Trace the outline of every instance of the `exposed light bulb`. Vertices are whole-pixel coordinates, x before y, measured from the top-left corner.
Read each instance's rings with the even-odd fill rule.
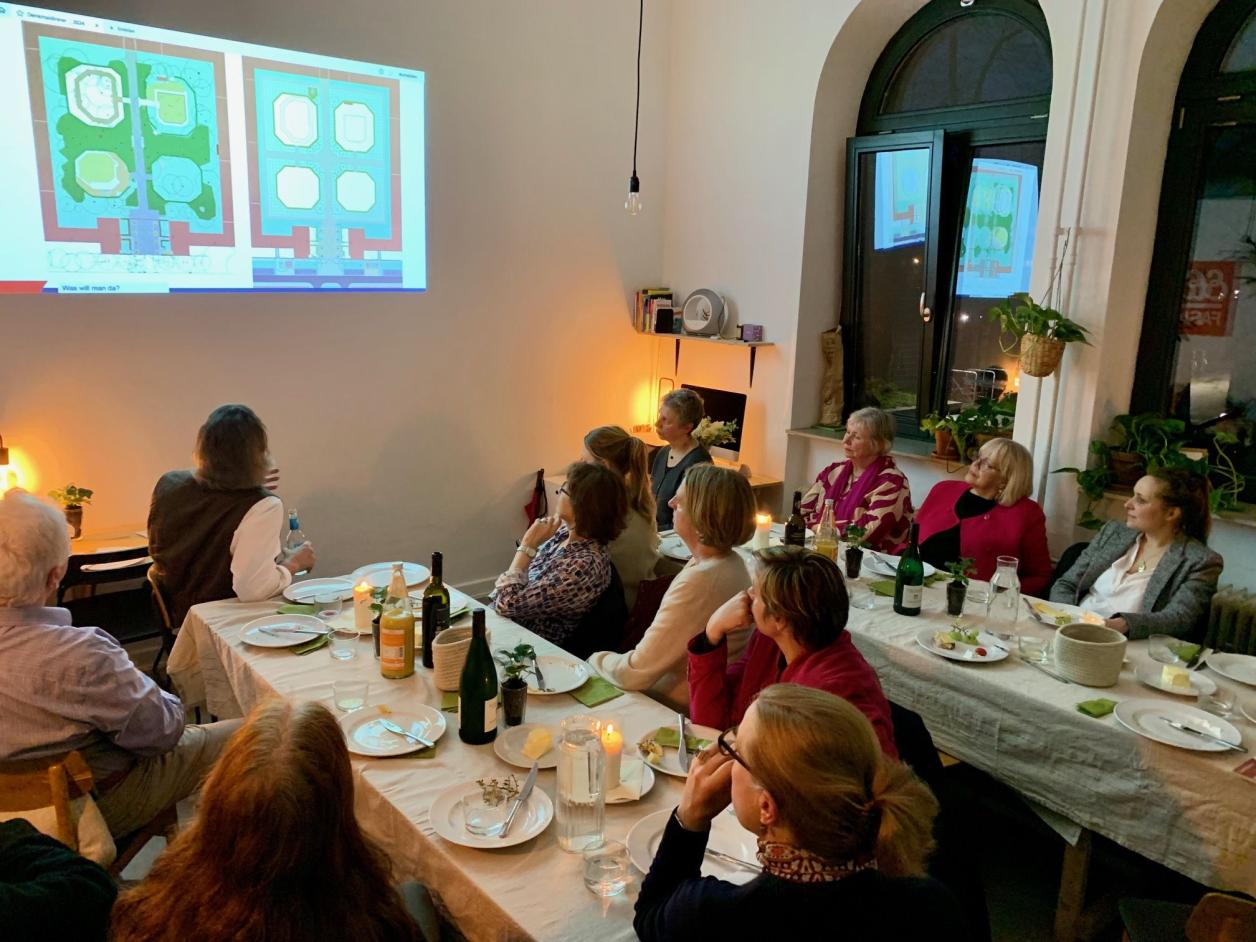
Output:
[[[634,216],[639,215],[643,209],[643,203],[640,194],[640,184],[639,179],[634,172],[630,179],[628,194],[624,207],[628,214]]]

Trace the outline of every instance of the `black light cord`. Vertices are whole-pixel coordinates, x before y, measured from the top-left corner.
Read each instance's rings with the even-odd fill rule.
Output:
[[[641,86],[641,60],[644,10],[644,0],[640,0],[639,25],[636,71],[636,102],[634,118],[634,135],[632,179],[637,180],[637,155]]]

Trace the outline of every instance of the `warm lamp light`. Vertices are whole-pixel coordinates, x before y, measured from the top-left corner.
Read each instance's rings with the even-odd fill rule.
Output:
[[[10,462],[9,449],[3,445],[3,436],[0,436],[0,467],[7,466]]]

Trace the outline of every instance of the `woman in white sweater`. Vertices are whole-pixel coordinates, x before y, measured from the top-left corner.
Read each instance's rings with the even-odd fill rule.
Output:
[[[619,426],[602,426],[592,430],[584,438],[584,460],[589,463],[597,463],[616,471],[624,478],[629,500],[629,512],[625,529],[608,546],[610,556],[623,584],[626,604],[630,612],[635,604],[640,582],[653,578],[656,564],[660,558],[658,549],[659,539],[655,518],[655,506],[645,444]]]
[[[588,660],[598,673],[624,690],[641,690],[673,708],[683,710],[688,706],[687,644],[694,635],[702,631],[713,612],[733,596],[749,587],[751,579],[745,564],[735,547],[747,541],[753,533],[754,498],[747,480],[736,471],[709,464],[691,466],[670,505],[674,512],[674,528],[693,556],[671,583],[654,619],[635,648],[627,653],[595,652]],[[735,658],[746,644],[749,628],[729,636],[730,658]]]

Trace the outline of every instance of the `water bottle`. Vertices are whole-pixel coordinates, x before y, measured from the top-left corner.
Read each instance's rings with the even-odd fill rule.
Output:
[[[562,720],[557,770],[557,797],[556,816],[558,845],[567,852],[581,852],[585,847],[603,841],[605,803],[604,780],[605,755],[601,742],[601,721],[590,715],[575,715]]]
[[[288,517],[288,533],[285,544],[285,548],[290,552],[295,550],[307,541],[303,532],[300,528],[297,509],[289,510]]]
[[[1018,558],[1009,556],[998,556],[997,561],[997,569],[991,581],[987,610],[988,629],[1004,641],[1014,638],[1021,605],[1020,594],[1020,582],[1017,574]]]

